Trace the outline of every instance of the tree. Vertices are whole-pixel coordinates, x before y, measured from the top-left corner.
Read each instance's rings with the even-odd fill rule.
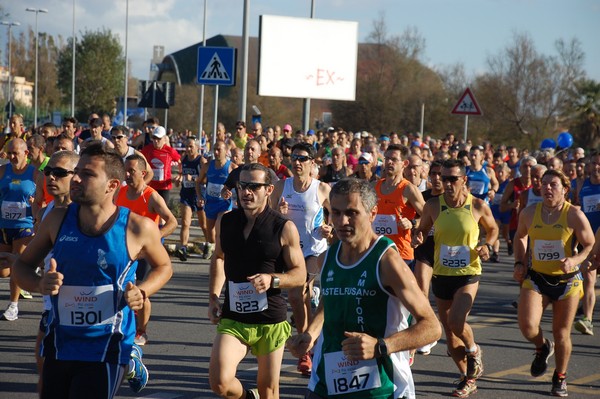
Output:
[[[122,95],[124,84],[123,80],[125,63],[124,57],[118,37],[114,36],[108,29],[102,29],[95,32],[87,31],[82,34],[82,39],[76,43],[76,69],[75,73],[76,89],[75,93],[77,108],[76,117],[81,120],[85,120],[91,112],[114,114],[116,104],[115,98]],[[58,85],[61,91],[65,103],[69,102],[71,97],[72,67],[72,42],[73,38],[69,38],[66,45],[61,50],[58,61]]]
[[[588,79],[581,79],[574,83],[568,102],[568,106],[572,110],[568,118],[571,128],[570,130],[578,143],[585,143],[587,148],[597,148],[600,144],[600,82]]]

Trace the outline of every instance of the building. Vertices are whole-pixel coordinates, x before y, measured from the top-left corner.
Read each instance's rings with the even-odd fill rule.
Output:
[[[18,103],[28,107],[33,107],[33,97],[34,83],[26,80],[25,77],[15,76],[11,76],[11,81],[12,99],[14,103]],[[0,66],[0,94],[5,103],[8,102],[8,93],[9,73],[7,68]]]

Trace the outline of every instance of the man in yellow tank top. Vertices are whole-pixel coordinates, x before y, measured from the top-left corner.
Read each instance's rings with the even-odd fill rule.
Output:
[[[543,198],[542,202],[528,206],[521,212],[514,242],[515,259],[514,278],[521,286],[518,314],[519,327],[525,338],[536,346],[536,356],[531,366],[531,375],[537,377],[545,374],[548,358],[556,352],[556,366],[552,379],[552,396],[568,397],[566,378],[567,369],[572,347],[570,334],[578,303],[583,294],[582,277],[578,267],[588,256],[594,244],[594,236],[588,220],[583,212],[565,200],[570,186],[568,178],[559,170],[548,170],[543,174],[541,193]],[[555,342],[545,339],[540,324],[544,309],[551,302],[553,314],[552,330]],[[576,254],[572,251],[575,238],[583,249]]]
[[[448,351],[458,368],[461,375],[460,381],[451,395],[464,398],[477,391],[476,379],[483,375],[482,351],[475,341],[473,331],[466,319],[472,307],[478,289],[481,272],[481,260],[489,259],[491,249],[498,237],[498,229],[489,206],[482,200],[474,197],[468,192],[465,166],[461,160],[451,159],[443,162],[441,177],[445,192],[438,197],[432,198],[425,204],[420,224],[413,237],[413,245],[417,246],[422,244],[429,230],[434,226],[434,240],[435,246],[432,287],[436,300],[439,316],[447,338]],[[485,243],[479,245],[479,223],[484,227],[486,234]]]

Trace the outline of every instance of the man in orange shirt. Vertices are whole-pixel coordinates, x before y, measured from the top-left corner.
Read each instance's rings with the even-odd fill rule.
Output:
[[[144,178],[146,174],[146,159],[140,154],[133,154],[126,158],[125,163],[126,179],[127,185],[121,188],[115,201],[116,205],[125,207],[138,214],[149,218],[159,225],[162,218],[165,222],[160,228],[161,238],[167,237],[177,228],[177,220],[168,207],[166,203],[156,190],[146,184]],[[134,342],[138,345],[145,345],[148,339],[146,332],[147,325],[149,321],[151,310],[151,303],[147,297],[141,310],[137,310],[136,321],[137,327]],[[143,280],[148,270],[148,265],[143,259],[139,259],[135,278],[139,281]]]

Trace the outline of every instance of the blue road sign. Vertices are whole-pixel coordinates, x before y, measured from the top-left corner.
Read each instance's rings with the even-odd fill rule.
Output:
[[[236,49],[229,47],[207,47],[199,46],[198,51],[197,78],[197,84],[210,85],[234,86],[236,74]]]

